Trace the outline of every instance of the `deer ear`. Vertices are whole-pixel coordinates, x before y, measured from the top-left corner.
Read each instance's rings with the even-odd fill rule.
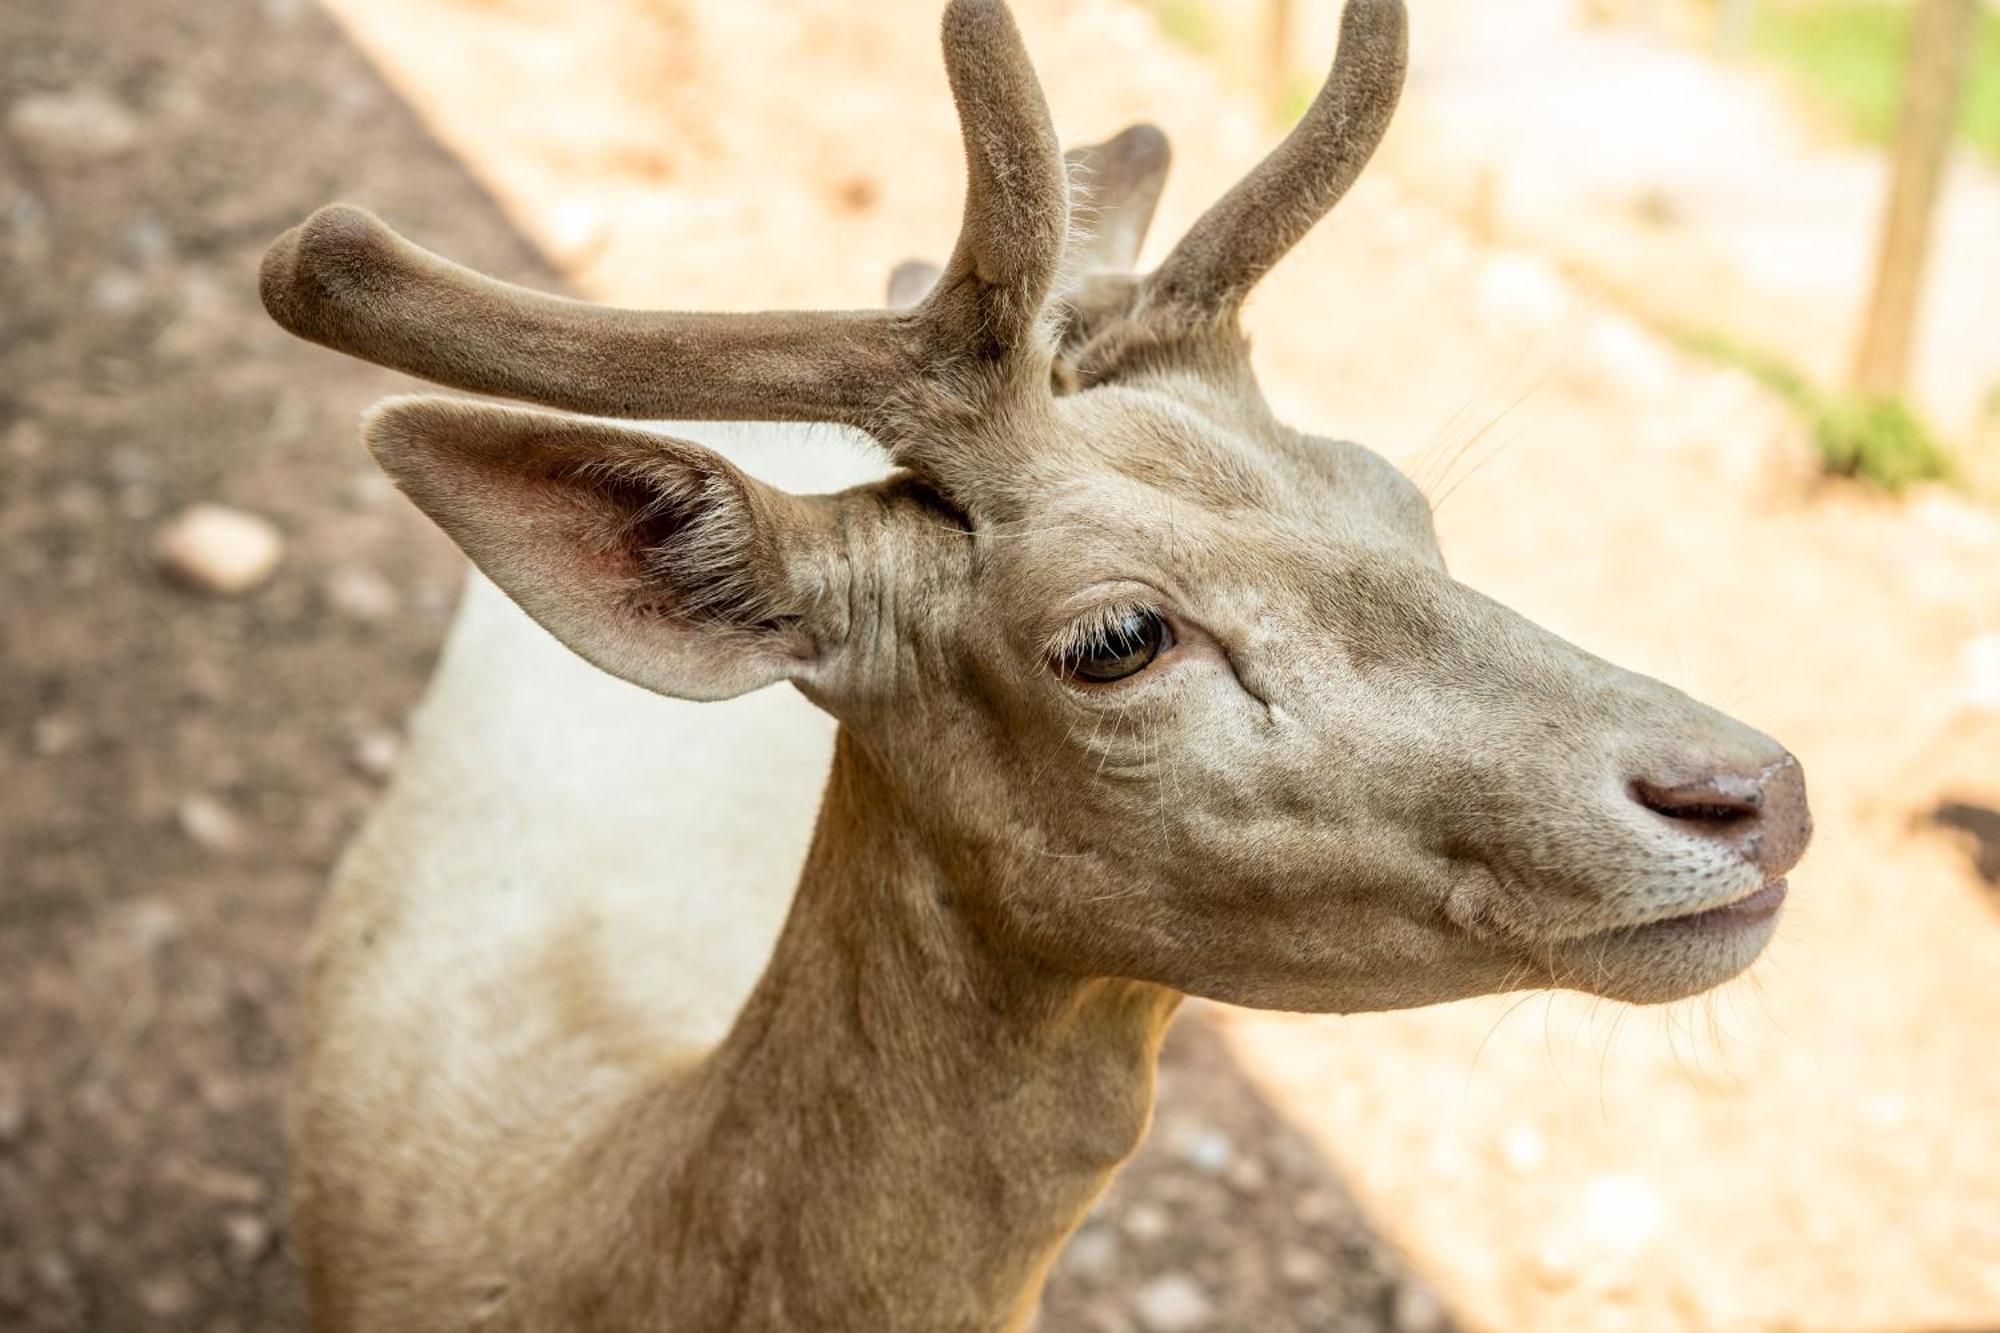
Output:
[[[812,672],[824,641],[814,617],[839,555],[832,500],[789,495],[746,476],[716,454],[686,441],[583,419],[441,398],[402,398],[377,406],[364,421],[364,439],[383,468],[494,582],[567,646],[606,671],[656,692],[689,699],[721,699]]]

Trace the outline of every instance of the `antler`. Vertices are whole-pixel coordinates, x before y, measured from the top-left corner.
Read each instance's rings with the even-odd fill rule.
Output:
[[[1141,284],[1138,312],[1157,311],[1177,323],[1197,324],[1232,318],[1256,283],[1323,217],[1351,186],[1383,138],[1400,95],[1407,65],[1407,20],[1402,0],[1347,0],[1336,56],[1329,79],[1294,130],[1259,166],[1198,219],[1160,267]]]
[[[280,325],[308,340],[447,385],[606,416],[831,421],[864,427],[915,379],[971,362],[1047,357],[1038,321],[1060,261],[1068,222],[1067,184],[1047,107],[1015,25],[1001,0],[952,0],[943,18],[944,51],[967,157],[968,183],[964,221],[954,254],[927,299],[910,310],[731,314],[620,310],[561,299],[483,277],[407,242],[370,214],[348,206],[327,207],[273,243],[262,264],[261,289],[266,309]]]

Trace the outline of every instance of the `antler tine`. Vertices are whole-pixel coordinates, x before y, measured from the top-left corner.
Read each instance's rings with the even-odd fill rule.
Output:
[[[268,312],[288,331],[340,351],[450,386],[604,416],[829,421],[864,426],[889,389],[921,366],[917,340],[904,319],[878,312],[675,313],[609,308],[558,298],[487,278],[411,244],[364,210],[335,204],[274,241],[262,262],[261,293]]]
[[[1007,6],[999,0],[952,0],[943,17],[943,42],[947,71],[958,110],[967,163],[967,192],[961,231],[952,256],[919,311],[951,332],[946,341],[988,358],[1034,344],[1043,306],[1060,266],[1068,228],[1068,191],[1061,153],[1041,86]]]
[[[1141,305],[1192,323],[1233,315],[1254,286],[1347,191],[1380,143],[1398,101],[1407,65],[1407,18],[1402,0],[1347,0],[1335,61],[1327,82],[1298,125],[1274,151],[1196,223],[1144,285]]]
[[[869,429],[907,386],[968,356],[993,361],[1036,346],[1040,313],[1061,260],[1068,219],[1067,185],[1048,109],[1018,32],[1001,0],[952,0],[944,16],[945,57],[967,151],[968,185],[963,227],[951,261],[922,305],[908,311],[691,313],[615,309],[557,298],[487,278],[412,245],[363,209],[327,207],[274,242],[264,258],[260,287],[267,310],[281,326],[308,340],[450,386],[594,414],[654,418],[831,421]]]

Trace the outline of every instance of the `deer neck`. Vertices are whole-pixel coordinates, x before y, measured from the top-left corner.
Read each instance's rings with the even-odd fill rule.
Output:
[[[996,944],[954,905],[974,900],[964,867],[948,867],[917,833],[893,782],[843,729],[811,853],[773,959],[726,1040],[669,1098],[677,1145],[669,1180],[660,1183],[658,1236],[671,1252],[662,1299],[685,1313],[699,1292],[727,1327],[1008,1329],[1026,1320],[1049,1262],[1148,1125],[1159,1041],[1179,996],[1146,983],[1067,976]]]

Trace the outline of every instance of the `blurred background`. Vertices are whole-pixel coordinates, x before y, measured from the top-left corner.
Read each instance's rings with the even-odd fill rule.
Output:
[[[1427,488],[1457,575],[1604,655],[1662,676],[1784,738],[1806,762],[1821,828],[1774,949],[1748,978],[1703,1001],[1652,1011],[1535,994],[1379,1017],[1303,1018],[1192,1005],[1170,1039],[1153,1137],[1062,1258],[1042,1313],[1043,1330],[2000,1330],[2000,49],[2000,11],[1974,0],[1413,0],[1414,68],[1401,119],[1365,182],[1263,288],[1250,313],[1260,369],[1281,415],[1379,447]],[[722,308],[872,304],[892,263],[950,243],[962,179],[929,0],[10,0],[0,8],[0,1291],[0,1328],[284,1330],[302,1322],[283,1232],[281,1102],[299,944],[331,861],[384,780],[452,609],[460,560],[365,462],[355,415],[406,380],[286,339],[257,307],[255,262],[269,238],[330,198],[364,203],[423,244],[503,277],[617,303]],[[1333,49],[1334,0],[1015,0],[1066,141],[1157,120],[1178,150],[1152,254],[1256,159],[1309,97]]]

